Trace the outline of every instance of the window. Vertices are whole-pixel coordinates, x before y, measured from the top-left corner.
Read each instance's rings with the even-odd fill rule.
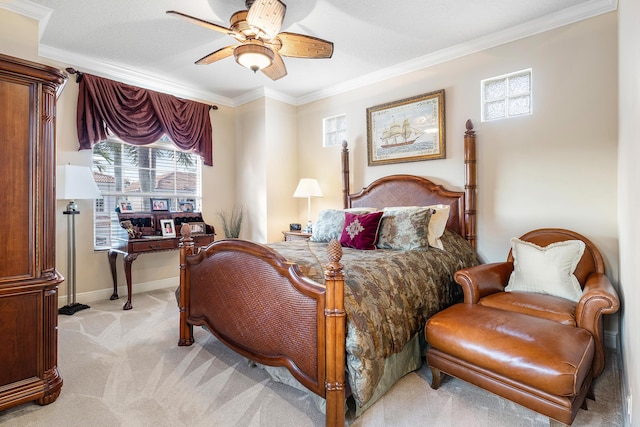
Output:
[[[521,71],[481,81],[482,101],[482,122],[524,115],[532,114],[532,69]]]
[[[323,120],[323,147],[330,147],[340,145],[344,139],[346,141],[346,114],[325,118]]]
[[[103,195],[102,199],[96,199],[94,223],[94,249],[108,249],[114,237],[121,234],[121,228],[118,222],[116,208],[119,202],[125,200],[129,203],[134,212],[151,211],[150,198],[164,198],[170,201],[169,210],[177,212],[180,202],[191,203],[195,210],[199,211],[201,206],[201,159],[197,154],[187,153],[178,150],[164,135],[159,142],[149,145],[139,146],[130,145],[114,137],[93,146],[93,170],[94,178]]]

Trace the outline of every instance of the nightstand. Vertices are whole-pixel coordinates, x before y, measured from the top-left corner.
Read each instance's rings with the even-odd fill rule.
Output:
[[[299,231],[282,231],[282,233],[284,237],[284,241],[302,240],[306,240],[310,238],[312,234]]]

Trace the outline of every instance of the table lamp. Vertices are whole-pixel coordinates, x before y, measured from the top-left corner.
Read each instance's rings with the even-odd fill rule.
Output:
[[[308,204],[308,220],[306,228],[303,231],[306,233],[312,233],[312,226],[310,210],[311,197],[323,197],[318,181],[316,179],[306,178],[302,178],[299,182],[297,187],[293,195],[294,198],[307,198]]]

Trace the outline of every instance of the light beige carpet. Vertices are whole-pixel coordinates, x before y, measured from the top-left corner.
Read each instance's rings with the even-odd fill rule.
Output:
[[[255,426],[324,426],[324,417],[304,393],[270,380],[263,370],[250,366],[246,360],[229,350],[206,331],[196,327],[196,343],[189,347],[178,347],[178,313],[172,289],[167,289],[133,296],[133,311],[122,311],[122,301],[104,301],[74,315],[59,317],[59,365],[64,381],[61,395],[54,403],[43,407],[30,403],[0,412],[0,424],[4,426]],[[348,422],[353,426],[363,427],[386,426],[548,426],[548,418],[456,379],[448,378],[437,392],[430,388],[430,371],[424,368],[406,376],[378,402],[360,417]],[[622,426],[621,402],[617,356],[613,352],[609,355],[606,371],[595,381],[596,402],[588,401],[589,409],[578,413],[574,426]]]

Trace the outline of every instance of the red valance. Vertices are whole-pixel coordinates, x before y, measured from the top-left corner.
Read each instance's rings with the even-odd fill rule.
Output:
[[[108,131],[132,145],[145,145],[158,141],[164,133],[181,149],[194,152],[201,156],[205,165],[212,166],[212,129],[209,114],[210,105],[187,100],[83,73],[79,88],[77,115],[77,124],[80,149],[90,149],[95,144],[106,139]]]

